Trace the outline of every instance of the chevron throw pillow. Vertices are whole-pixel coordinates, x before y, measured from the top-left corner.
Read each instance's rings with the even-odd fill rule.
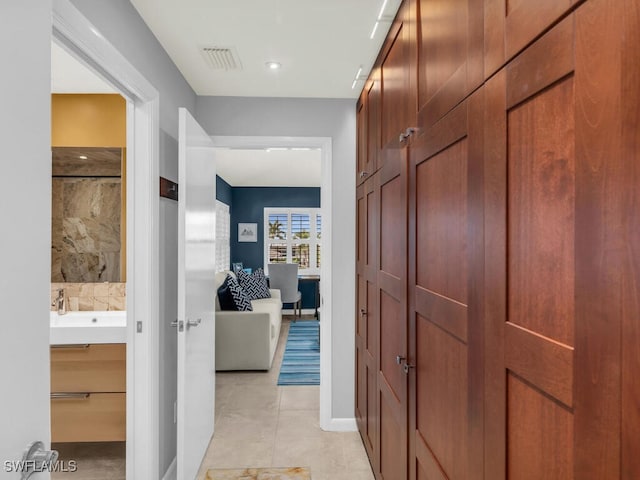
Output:
[[[238,271],[238,281],[240,285],[247,294],[250,299],[254,300],[266,298],[270,298],[271,295],[264,272],[262,268],[258,268],[256,271],[250,274],[242,270]]]
[[[243,289],[239,284],[237,280],[228,274],[226,282],[227,284],[237,311],[251,311],[253,310],[250,299],[246,293]]]

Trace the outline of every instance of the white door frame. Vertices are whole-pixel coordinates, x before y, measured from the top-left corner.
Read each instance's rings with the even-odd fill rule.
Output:
[[[52,0],[52,39],[115,87],[127,100],[127,268],[127,407],[126,479],[159,478],[159,274],[158,270],[159,246],[159,94],[153,86],[68,0]]]
[[[212,136],[215,146],[222,148],[270,148],[274,147],[305,148],[303,147],[317,148],[321,149],[321,208],[323,236],[322,249],[323,260],[320,271],[321,278],[320,289],[322,312],[320,335],[321,335],[320,364],[320,426],[325,430],[339,430],[332,418],[332,334],[331,296],[332,272],[331,266],[332,256],[331,248],[332,230],[331,223],[332,199],[331,195],[332,181],[332,137],[300,137],[278,136]]]

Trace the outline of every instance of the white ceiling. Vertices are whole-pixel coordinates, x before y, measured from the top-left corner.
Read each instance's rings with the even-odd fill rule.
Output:
[[[219,149],[216,153],[216,164],[217,174],[232,186],[269,186],[280,187],[284,186],[295,187],[321,187],[321,153],[320,149],[302,150],[293,150],[255,149],[251,150],[227,149]]]
[[[285,97],[352,98],[357,97],[401,0],[222,0],[131,0],[192,87],[200,95],[268,96]],[[321,186],[320,150],[291,150],[281,151],[221,149],[217,153],[217,173],[232,186]],[[52,93],[117,93],[111,86],[58,45],[52,43]],[[199,49],[204,46],[234,47],[242,63],[242,71],[213,70],[205,61]],[[268,60],[282,63],[282,69],[273,72],[264,65]],[[369,37],[385,2],[382,18],[373,40]],[[360,65],[362,78],[352,90],[353,81]]]
[[[198,95],[339,98],[356,98],[362,87],[362,80],[352,90],[352,83],[361,65],[364,79],[373,63],[401,0],[130,0],[191,86]],[[199,49],[212,46],[235,48],[242,65],[242,70],[216,70],[208,65]],[[386,4],[379,27],[373,39],[369,37],[384,4]],[[282,63],[282,68],[276,71],[270,70],[264,64],[270,61]]]

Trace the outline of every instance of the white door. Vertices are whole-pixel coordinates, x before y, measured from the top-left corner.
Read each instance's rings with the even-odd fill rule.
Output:
[[[51,211],[50,145],[50,64],[51,2],[25,2],[18,0],[3,0],[0,4],[0,54],[5,72],[20,72],[15,75],[3,75],[1,92],[0,127],[3,148],[2,167],[3,187],[0,202],[0,262],[2,273],[0,284],[0,380],[0,479],[20,479],[20,462],[27,445],[34,441],[42,441],[47,447],[50,441],[49,340],[49,318]],[[45,474],[35,474],[33,480],[45,478]]]
[[[213,144],[211,140],[186,109],[179,108],[179,247],[178,270],[178,323],[177,327],[178,343],[177,416],[177,480],[192,480],[196,477],[198,469],[213,433],[214,421],[214,399],[215,377],[214,352],[215,319],[214,288],[215,264],[215,217],[216,179]]]

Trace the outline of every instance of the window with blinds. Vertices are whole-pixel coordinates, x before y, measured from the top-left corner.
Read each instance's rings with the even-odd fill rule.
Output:
[[[298,263],[300,274],[318,274],[321,266],[321,210],[317,208],[264,208],[264,220],[265,272],[269,263]]]

